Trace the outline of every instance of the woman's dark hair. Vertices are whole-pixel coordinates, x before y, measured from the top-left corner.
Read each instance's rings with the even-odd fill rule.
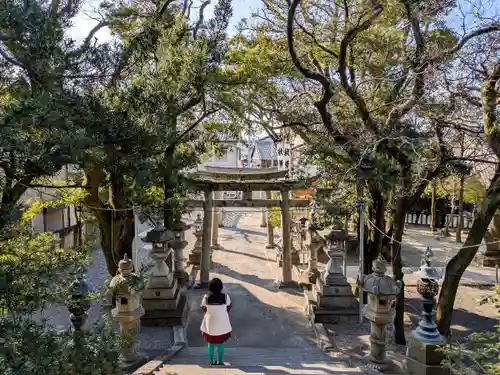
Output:
[[[215,294],[219,294],[221,293],[223,289],[223,285],[222,281],[218,278],[213,278],[209,283],[209,284],[208,288],[211,293]]]

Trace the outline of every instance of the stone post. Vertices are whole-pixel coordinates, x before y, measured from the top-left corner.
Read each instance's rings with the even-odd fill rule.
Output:
[[[204,209],[203,226],[203,232],[202,251],[200,273],[200,280],[196,287],[199,288],[204,287],[208,287],[209,280],[210,276],[211,258],[211,239],[212,229],[213,195],[212,191],[207,190],[205,193]]]
[[[212,229],[212,248],[216,250],[219,246],[218,239],[218,233],[220,221],[220,215],[219,210],[215,205],[213,208]],[[221,191],[214,191],[213,193],[215,201],[216,200],[220,199],[221,195]]]
[[[441,276],[431,265],[432,252],[428,246],[420,270],[416,274],[422,276],[417,282],[417,290],[421,296],[423,307],[422,316],[417,328],[414,330],[408,339],[407,346],[407,357],[403,363],[405,371],[411,375],[444,375],[450,373],[448,369],[442,368],[441,361],[444,360],[444,355],[439,349],[446,344],[446,340],[439,332],[436,325],[434,307],[436,303],[435,298],[439,290],[438,280]]]
[[[282,198],[281,205],[282,229],[282,277],[279,283],[279,288],[285,288],[296,287],[299,285],[293,281],[292,276],[291,251],[291,235],[290,231],[291,221],[289,198],[288,190],[284,189],[281,193]]]
[[[271,223],[270,218],[270,210],[271,209],[267,208],[267,240],[266,249],[271,249],[275,248],[274,235],[274,229]],[[267,201],[272,199],[272,192],[270,191],[266,191],[266,197]]]
[[[381,372],[389,371],[393,365],[386,355],[386,344],[387,340],[386,327],[389,323],[393,321],[395,313],[395,298],[399,294],[400,286],[390,277],[386,275],[387,267],[380,255],[373,263],[374,272],[364,277],[362,287],[364,292],[368,293],[368,302],[364,307],[363,314],[371,323],[370,348],[370,353],[368,357],[369,362],[366,366]]]
[[[189,244],[185,239],[185,231],[190,228],[186,223],[180,220],[173,222],[172,230],[174,233],[174,239],[171,243],[171,247],[173,248],[174,252],[174,277],[176,277],[180,284],[183,285],[188,282],[189,276],[185,270],[184,263],[184,254],[183,249]]]
[[[267,211],[265,207],[262,207],[261,210],[261,222],[260,227],[262,228],[266,228],[267,226],[267,222],[266,218],[267,214]],[[264,191],[261,191],[260,194],[261,199],[266,199],[266,195]]]
[[[318,269],[317,262],[318,250],[323,246],[323,242],[320,236],[309,220],[307,224],[305,247],[309,249],[308,266],[307,272],[308,274],[308,280],[312,285],[316,283],[317,278],[320,274]]]
[[[140,278],[133,272],[133,265],[125,253],[124,259],[119,262],[119,274],[112,278],[109,284],[109,290],[114,295],[116,302],[115,308],[111,311],[113,319],[120,325],[120,338],[121,343],[120,348],[121,352],[120,357],[121,364],[124,369],[135,367],[146,359],[136,352],[136,341],[138,320],[143,316],[145,312],[140,302],[140,291],[144,288],[144,284]]]
[[[485,267],[493,267],[500,266],[500,243],[497,242],[500,235],[500,214],[498,213],[493,216],[493,217],[488,227],[488,229],[485,235],[486,249],[484,254],[483,265]]]
[[[188,259],[188,264],[199,268],[201,264],[202,245],[203,227],[203,222],[199,213],[194,223],[194,231],[193,233],[195,237],[195,243],[193,249],[190,251]]]

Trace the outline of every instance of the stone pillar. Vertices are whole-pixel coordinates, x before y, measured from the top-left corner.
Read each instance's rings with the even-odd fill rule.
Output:
[[[189,281],[189,276],[185,270],[184,263],[184,248],[189,244],[185,239],[185,231],[191,227],[185,224],[182,220],[177,221],[176,219],[173,224],[172,230],[174,234],[174,239],[171,243],[171,247],[173,248],[174,252],[174,277],[179,281],[180,285],[183,285]]]
[[[307,246],[309,251],[308,268],[308,279],[311,284],[315,284],[320,273],[317,266],[318,254],[318,250],[323,246],[323,242],[320,236],[314,227],[309,223],[306,234],[306,248]]]
[[[496,243],[500,237],[500,214],[495,214],[489,226],[484,238],[486,243],[492,243],[486,245],[486,250],[484,254],[483,265],[485,267],[491,267],[500,266],[500,243]]]
[[[265,207],[262,207],[261,216],[261,222],[260,227],[264,228],[267,227],[267,222],[266,218],[267,214],[266,210],[267,211]],[[264,191],[261,191],[260,194],[260,198],[262,199],[266,199],[266,195]]]
[[[218,238],[218,232],[220,221],[220,214],[218,209],[215,205],[213,208],[212,229],[212,248],[215,249],[219,247]],[[214,199],[218,200],[221,196],[221,192],[219,191],[213,191]]]
[[[445,359],[443,353],[439,350],[446,344],[446,340],[439,332],[436,325],[434,307],[436,302],[434,297],[438,294],[439,288],[438,280],[440,277],[439,273],[431,267],[432,252],[429,247],[425,252],[425,257],[419,272],[421,279],[417,281],[417,290],[421,296],[423,307],[423,311],[422,316],[417,328],[413,331],[407,341],[407,357],[404,361],[403,365],[406,372],[411,375],[443,375],[451,373],[448,369],[442,368],[441,361]]]
[[[207,190],[205,193],[204,209],[203,226],[202,254],[201,258],[200,277],[200,281],[197,287],[207,287],[209,282],[210,274],[209,276],[211,265],[211,244],[213,209],[213,195],[212,191]]]
[[[293,281],[292,276],[291,249],[291,241],[290,232],[291,220],[288,190],[284,189],[281,193],[282,199],[281,205],[282,229],[282,275],[281,279],[279,283],[280,288],[297,287],[298,285]]]
[[[194,223],[194,231],[193,233],[195,237],[195,243],[193,249],[189,252],[188,264],[199,268],[201,264],[202,245],[203,227],[203,222],[199,213]]]
[[[276,246],[274,240],[274,229],[271,223],[270,218],[270,211],[268,207],[267,212],[267,240],[266,249],[272,249]],[[266,191],[266,199],[271,201],[272,197],[272,192],[270,191]]]
[[[120,325],[120,360],[121,364],[124,369],[134,368],[146,359],[136,352],[136,345],[137,325],[138,321],[145,312],[140,302],[140,291],[144,286],[140,279],[133,271],[133,266],[126,254],[123,259],[119,263],[119,273],[108,283],[109,292],[113,295],[117,305],[111,311],[113,319]]]

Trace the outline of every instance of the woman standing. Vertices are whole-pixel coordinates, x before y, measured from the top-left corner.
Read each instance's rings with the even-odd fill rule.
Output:
[[[229,314],[231,307],[231,300],[227,294],[222,293],[223,287],[222,280],[215,278],[209,282],[209,293],[203,296],[201,307],[204,313],[204,316],[200,327],[203,337],[208,344],[208,354],[211,365],[223,365],[224,351],[224,344],[231,336],[232,327],[230,323]],[[217,360],[215,360],[215,347],[217,347]]]

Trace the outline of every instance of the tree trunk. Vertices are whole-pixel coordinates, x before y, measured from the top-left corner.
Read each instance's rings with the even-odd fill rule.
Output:
[[[436,185],[435,181],[432,181],[431,184],[431,226],[430,228],[432,232],[434,232],[436,228]]]
[[[384,199],[382,194],[378,189],[374,189],[369,193],[371,194],[372,202],[370,210],[370,215],[369,219],[374,225],[369,223],[370,233],[368,246],[366,247],[364,261],[364,274],[368,274],[373,272],[372,267],[373,262],[381,252],[382,246],[382,241],[384,236],[381,231],[385,228],[385,214]]]
[[[92,211],[98,224],[100,231],[100,241],[109,274],[112,276],[116,275],[118,268],[118,262],[122,259],[125,253],[132,260],[132,247],[135,234],[133,210],[127,210],[126,203],[127,204],[125,188],[122,175],[111,173],[109,183],[109,197],[108,202],[103,203],[99,195],[99,188],[101,184],[105,179],[106,175],[102,170],[96,169],[86,172],[87,182],[86,188],[88,193],[86,199],[86,203]]]
[[[461,235],[463,226],[463,205],[464,187],[464,183],[465,177],[462,173],[460,179],[459,192],[458,213],[459,217],[457,230],[456,233],[456,242],[461,244],[462,240],[462,239]]]
[[[133,256],[132,251],[132,246],[135,233],[133,211],[118,212],[116,211],[107,211],[96,216],[100,230],[101,236],[101,245],[105,258],[108,271],[111,276],[116,275],[118,268],[118,262],[123,258],[126,253],[130,260]]]
[[[403,193],[396,203],[396,208],[392,222],[393,222],[393,239],[391,249],[392,268],[394,280],[401,282],[401,289],[399,294],[396,299],[396,314],[393,322],[394,330],[394,343],[401,345],[406,345],[404,329],[404,321],[405,301],[404,284],[403,279],[404,275],[402,269],[403,267],[401,250],[401,244],[404,232],[404,225],[408,200],[405,193],[407,189],[403,189]]]
[[[372,265],[374,261],[381,251],[383,235],[377,228],[380,228],[380,229],[385,228],[385,215],[383,195],[378,189],[371,189],[370,193],[372,200],[369,212],[369,220],[377,227],[376,229],[371,223],[368,223],[369,233],[369,238],[367,246],[365,246],[364,257],[363,272],[364,276],[373,272]],[[367,293],[363,293],[363,303],[367,304]],[[357,294],[359,297],[359,290],[357,290]]]
[[[18,221],[20,217],[17,207],[20,199],[28,188],[28,184],[32,181],[31,177],[25,177],[19,182],[15,182],[8,180],[5,182],[6,186],[3,187],[1,191],[0,212],[0,234],[3,230],[7,229],[8,225],[14,223]]]
[[[172,228],[174,222],[175,210],[174,193],[176,186],[176,182],[173,178],[173,169],[174,149],[169,148],[165,151],[164,158],[164,165],[165,165],[163,173],[164,195],[163,215],[165,228]]]
[[[439,331],[446,337],[449,337],[453,308],[461,277],[474,258],[491,221],[500,204],[500,165],[499,165],[487,191],[487,194],[478,211],[463,247],[458,252],[447,264],[445,278],[440,293],[436,316]]]

